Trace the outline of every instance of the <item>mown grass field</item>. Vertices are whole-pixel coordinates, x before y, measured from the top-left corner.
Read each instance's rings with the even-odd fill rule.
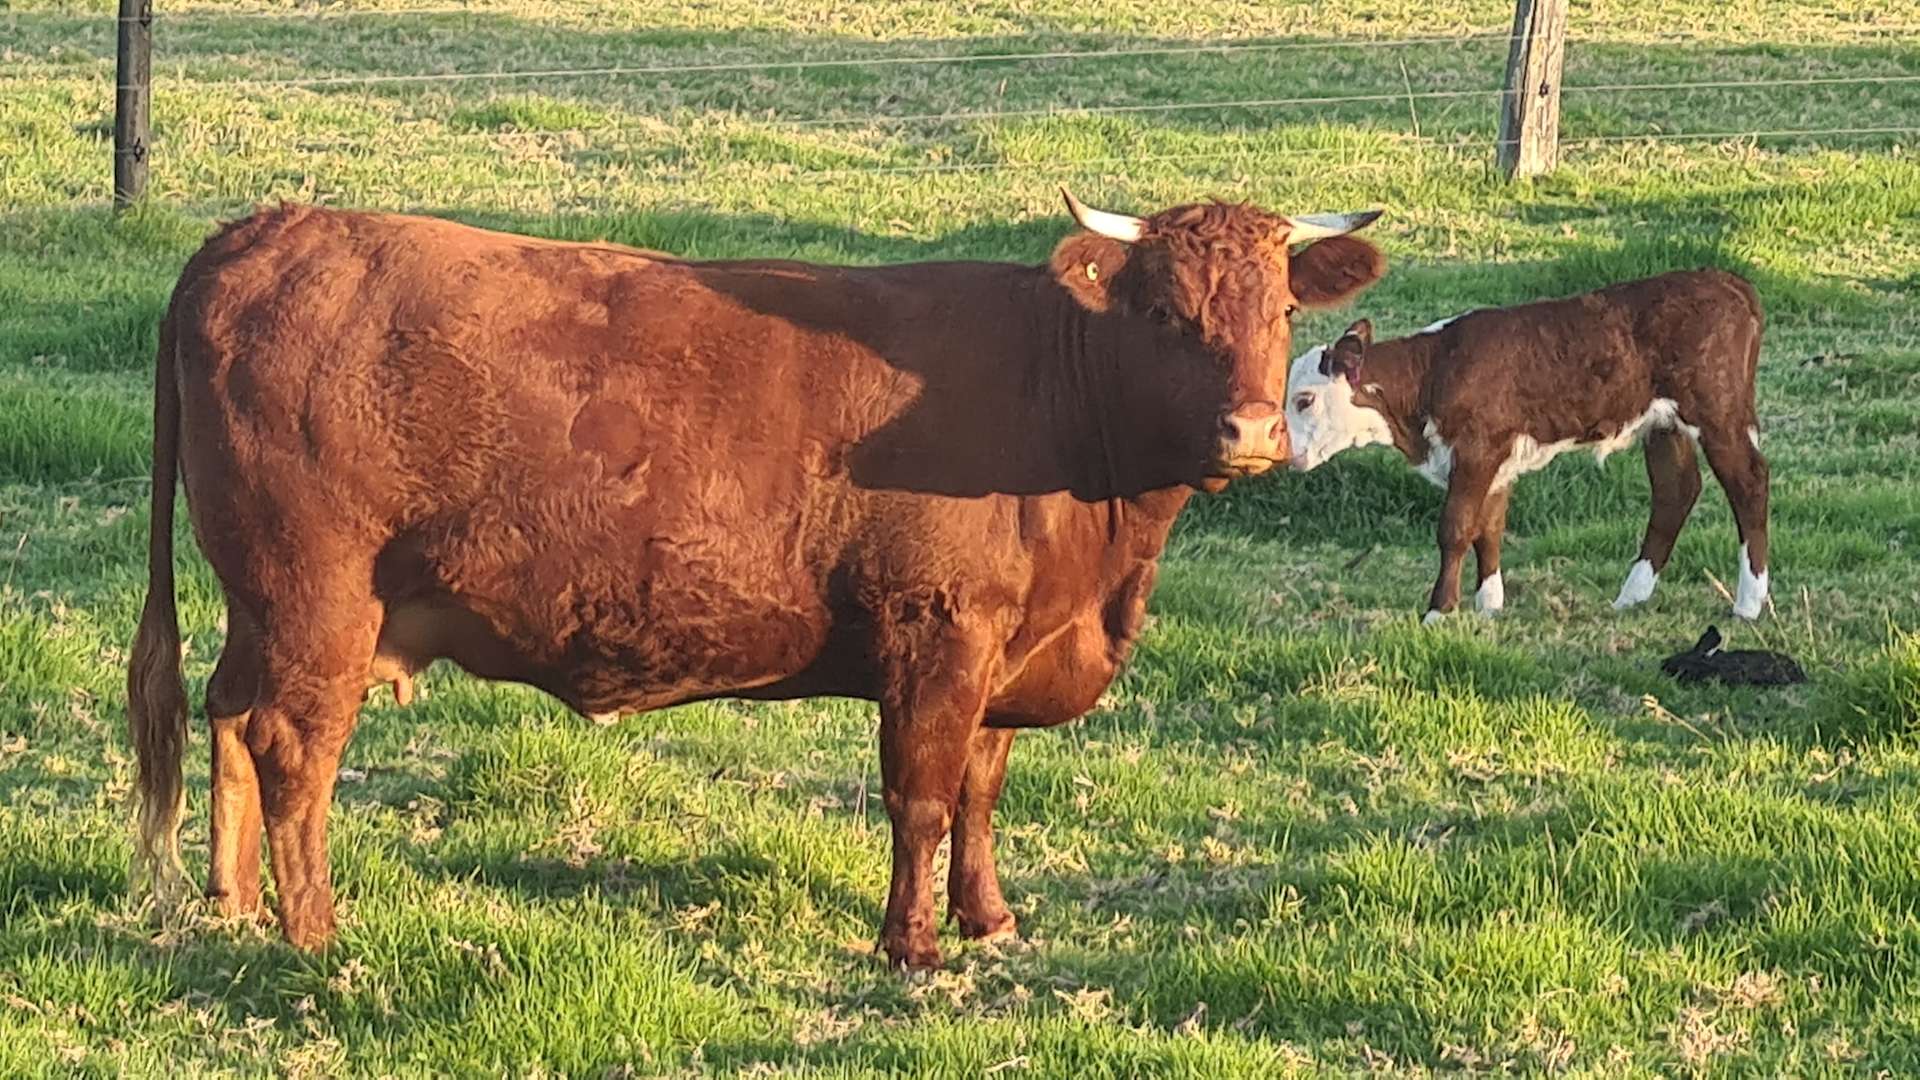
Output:
[[[108,214],[113,19],[101,0],[0,0],[0,1076],[780,1073],[797,1075],[1198,1076],[1490,1070],[1591,1075],[1911,1075],[1920,1070],[1920,173],[1915,136],[1837,131],[1920,125],[1919,45],[1914,3],[1659,0],[1575,6],[1564,122],[1567,166],[1530,186],[1494,181],[1485,144],[1506,45],[1489,39],[1385,47],[1368,39],[1505,34],[1512,9],[1496,1],[1380,0],[1344,5],[1187,0],[967,3],[485,1],[469,12],[355,15],[347,4],[281,13],[161,2],[152,199],[119,220]],[[1651,606],[1626,615],[1608,607],[1644,526],[1647,486],[1637,454],[1564,460],[1518,486],[1507,548],[1508,615],[1420,629],[1439,495],[1382,450],[1198,500],[1178,527],[1138,657],[1092,717],[1019,740],[999,817],[1002,871],[1026,941],[998,950],[946,941],[947,971],[902,979],[873,957],[888,856],[869,708],[843,703],[697,706],[596,726],[535,695],[437,670],[409,709],[377,695],[349,752],[332,836],[344,934],[324,956],[295,954],[268,931],[199,917],[160,929],[128,906],[124,660],[143,591],[153,330],[175,273],[216,219],[273,196],[421,211],[559,237],[601,237],[698,256],[769,255],[856,262],[962,257],[1040,261],[1065,229],[1056,183],[1096,204],[1141,211],[1216,193],[1287,210],[1389,209],[1372,233],[1394,265],[1355,309],[1394,334],[1475,305],[1521,301],[1685,265],[1720,264],[1749,274],[1770,311],[1760,404],[1774,484],[1775,612],[1732,642],[1789,650],[1813,680],[1782,692],[1677,687],[1656,667],[1726,614],[1737,541],[1712,482]],[[1177,48],[1222,41],[1293,43],[1282,49],[950,64],[773,68],[767,60]],[[187,541],[181,591],[195,701],[219,642],[217,586]],[[261,80],[619,66],[717,69],[567,78],[286,85]],[[1366,96],[1337,104],[1035,115],[1050,107]],[[187,845],[196,873],[205,867],[205,732],[196,728]],[[1786,129],[1835,131],[1824,137],[1637,139],[1624,136]],[[1572,90],[1706,80],[1797,85],[1679,90]],[[1303,349],[1353,315],[1304,319]]]

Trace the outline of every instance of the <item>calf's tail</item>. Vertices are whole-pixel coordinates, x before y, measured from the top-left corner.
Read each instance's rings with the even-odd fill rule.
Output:
[[[128,678],[128,726],[137,764],[134,794],[137,819],[132,887],[164,903],[184,892],[187,877],[180,857],[178,836],[185,805],[181,755],[187,738],[187,703],[182,671],[182,647],[175,596],[173,556],[173,529],[180,428],[180,397],[175,372],[175,335],[170,314],[162,324],[156,364],[150,534],[148,552],[149,588],[132,647]]]

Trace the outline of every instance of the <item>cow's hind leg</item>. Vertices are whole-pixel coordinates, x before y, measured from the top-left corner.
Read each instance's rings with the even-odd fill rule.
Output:
[[[258,778],[246,739],[248,723],[260,682],[260,634],[256,623],[241,610],[229,604],[227,639],[206,690],[206,702],[211,730],[211,852],[207,894],[227,917],[260,913],[262,814]]]
[[[1748,424],[1744,431],[1721,427],[1702,430],[1700,441],[1710,465],[1727,496],[1736,520],[1741,541],[1741,562],[1734,608],[1735,615],[1747,619],[1758,618],[1765,606],[1769,587],[1769,466],[1757,447],[1757,429]]]
[[[1479,536],[1495,470],[1480,456],[1469,456],[1456,450],[1457,457],[1438,529],[1438,544],[1440,552],[1440,573],[1431,594],[1424,622],[1431,625],[1454,610],[1459,598],[1461,573],[1466,553]]]
[[[296,946],[315,949],[329,942],[336,928],[325,830],[340,758],[357,718],[383,615],[381,605],[364,591],[372,576],[363,566],[359,574],[328,573],[323,580],[306,582],[298,603],[263,612],[261,683],[244,735],[257,773],[283,933]]]
[[[949,911],[966,937],[982,940],[999,940],[1016,936],[1016,919],[1004,900],[998,880],[993,851],[992,816],[1002,790],[1014,729],[982,727],[972,735],[966,771],[951,832],[951,864],[949,874]]]
[[[1678,535],[1692,511],[1702,487],[1694,441],[1686,432],[1669,427],[1650,431],[1644,442],[1645,462],[1650,484],[1651,512],[1637,561],[1633,564],[1613,606],[1620,610],[1650,600],[1659,577],[1670,557]]]
[[[1489,493],[1482,506],[1477,535],[1474,541],[1478,582],[1475,597],[1476,608],[1483,615],[1496,615],[1504,609],[1505,598],[1503,577],[1500,566],[1501,549],[1511,491],[1510,485]]]

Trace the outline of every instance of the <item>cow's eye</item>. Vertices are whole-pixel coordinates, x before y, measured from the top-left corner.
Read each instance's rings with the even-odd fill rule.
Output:
[[[1286,317],[1290,319],[1298,312],[1299,308],[1297,304],[1290,304],[1286,305],[1285,312]]]
[[[1308,393],[1304,393],[1296,396],[1294,403],[1295,411],[1304,412],[1311,408],[1314,398],[1312,394]]]

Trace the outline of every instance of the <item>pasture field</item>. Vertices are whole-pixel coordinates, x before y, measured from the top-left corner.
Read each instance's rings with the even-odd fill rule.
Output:
[[[1920,139],[1885,129],[1920,125],[1920,4],[1853,0],[1595,0],[1574,7],[1564,131],[1568,162],[1550,179],[1504,186],[1486,168],[1511,6],[1491,0],[971,2],[481,0],[467,11],[158,4],[154,173],[149,203],[115,220],[108,198],[114,22],[105,0],[0,0],[0,1075],[642,1075],[1242,1076],[1499,1071],[1593,1075],[1916,1075],[1920,1065]],[[343,937],[323,956],[294,953],[270,931],[196,915],[159,927],[129,905],[124,659],[144,590],[153,331],[175,273],[214,221],[269,197],[419,211],[562,238],[605,238],[702,257],[764,255],[861,262],[970,257],[1039,262],[1068,227],[1055,186],[1134,212],[1217,193],[1295,212],[1387,207],[1371,234],[1393,265],[1354,309],[1301,320],[1300,349],[1365,313],[1387,335],[1472,307],[1565,293],[1668,268],[1717,263],[1750,275],[1770,311],[1759,406],[1774,477],[1775,611],[1756,626],[1729,626],[1734,526],[1711,481],[1650,606],[1624,615],[1608,608],[1646,521],[1640,455],[1565,459],[1518,485],[1506,555],[1508,614],[1420,628],[1440,496],[1383,449],[1197,499],[1174,533],[1145,640],[1099,710],[1077,725],[1020,737],[998,819],[1002,871],[1025,941],[999,949],[944,940],[946,971],[903,979],[872,952],[889,862],[870,709],[845,702],[699,705],[597,726],[532,693],[436,670],[408,709],[377,693],[349,750],[332,831]],[[1811,684],[1770,692],[1675,686],[1656,669],[1710,624],[1799,658]],[[194,702],[220,642],[218,589],[182,529],[181,597]],[[1125,56],[778,68],[767,61],[1093,51]],[[649,70],[597,76],[316,83],[301,79],[622,66]],[[189,864],[205,866],[205,730],[189,754]],[[1365,100],[1180,110],[1165,104],[1331,97]],[[1279,41],[1293,47],[1195,53],[1193,45]],[[1638,138],[1788,129],[1821,136]]]

